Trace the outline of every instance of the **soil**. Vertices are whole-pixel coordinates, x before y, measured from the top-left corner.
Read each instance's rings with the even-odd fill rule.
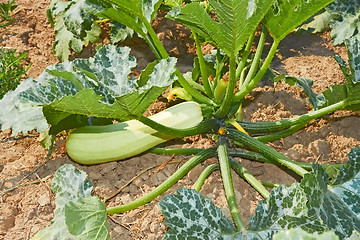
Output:
[[[24,135],[12,136],[10,131],[2,131],[0,135],[0,239],[30,239],[35,233],[49,225],[55,208],[54,195],[50,189],[51,178],[58,167],[66,163],[71,164],[87,173],[90,180],[94,185],[94,193],[103,199],[116,191],[145,169],[154,166],[153,170],[149,170],[133,181],[106,204],[110,206],[127,203],[151,191],[175,171],[188,157],[175,156],[173,160],[180,160],[180,164],[167,164],[165,168],[155,167],[167,161],[172,157],[144,154],[124,161],[114,162],[92,166],[83,166],[75,163],[67,156],[64,147],[66,135],[59,135],[54,153],[46,160],[47,151],[38,143],[39,134],[35,132]],[[352,147],[360,145],[360,132],[357,127],[360,122],[360,115],[347,111],[340,111],[309,123],[303,130],[293,135],[271,144],[278,150],[293,159],[307,162],[332,163],[341,163],[347,161],[346,155]],[[290,35],[282,41],[272,67],[280,72],[314,79],[314,91],[319,93],[332,84],[345,82],[341,72],[333,56],[338,54],[347,60],[346,50],[344,46],[333,47],[328,33],[314,35]],[[17,7],[13,15],[17,21],[5,32],[1,32],[0,45],[29,53],[29,60],[33,63],[27,76],[37,77],[48,65],[58,62],[52,51],[52,43],[54,39],[54,32],[47,20],[46,13],[50,0],[31,1],[27,0],[16,0]],[[244,119],[254,121],[267,121],[281,119],[309,112],[310,108],[302,91],[284,84],[278,84],[275,89],[268,82],[264,81],[261,88],[256,88],[245,105]],[[164,224],[158,203],[162,196],[152,202],[132,211],[111,216],[108,220],[112,239],[162,239],[167,228]],[[191,70],[195,50],[193,41],[189,37],[191,31],[161,16],[154,22],[154,28],[170,54],[179,58],[178,65],[182,72]],[[238,159],[254,175],[259,179],[276,183],[289,184],[298,180],[294,175],[272,165]],[[243,217],[247,221],[254,212],[258,201],[263,198],[251,187],[233,172],[234,183]],[[226,202],[219,172],[214,172],[206,181],[201,193],[210,199],[224,211],[225,215],[230,216]],[[155,56],[141,39],[133,39],[122,43],[133,47],[132,53],[138,60],[137,70],[143,69]],[[174,192],[178,187],[191,187],[202,170],[216,159],[209,159],[202,165],[198,166],[166,193]],[[169,143],[179,147],[209,147],[213,143],[202,136],[173,141]],[[151,114],[169,105],[162,100],[147,113]],[[78,56],[83,57],[90,56],[94,49],[90,47]],[[209,50],[209,46],[204,46],[204,50]]]

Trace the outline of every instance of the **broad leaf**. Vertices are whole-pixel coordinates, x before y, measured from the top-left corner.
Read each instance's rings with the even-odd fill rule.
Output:
[[[183,7],[176,8],[168,13],[167,17],[182,23],[207,40],[215,44],[229,55],[235,55],[243,46],[249,37],[254,31],[267,12],[274,1],[270,0],[209,0],[209,3],[216,15],[218,21],[213,20],[199,3],[193,3],[187,4]]]
[[[314,33],[324,32],[330,28],[330,22],[333,18],[333,15],[328,12],[329,11],[322,10],[312,16],[308,19],[298,28],[296,32],[299,33],[306,32],[316,34]]]
[[[304,191],[296,182],[289,187],[281,186],[272,190],[270,196],[258,203],[254,216],[251,217],[249,224],[249,230],[252,230],[248,234],[255,238],[262,239],[271,239],[272,236],[279,231],[294,228],[300,228],[310,233],[319,232],[323,232],[328,228],[316,217],[312,217],[308,215],[308,209],[306,205],[307,197]]]
[[[70,233],[79,237],[77,238],[83,240],[92,239],[101,240],[110,239],[107,222],[107,216],[106,207],[105,203],[100,200],[99,197],[90,196],[81,198],[77,201],[71,201],[65,205],[65,219],[66,225]]]
[[[99,4],[99,2],[91,0],[72,0],[68,1],[58,0],[54,0],[50,3],[49,12],[50,18],[53,19],[55,15],[54,27],[55,29],[55,41],[53,47],[55,53],[59,60],[63,61],[67,60],[70,54],[69,47],[78,53],[82,50],[83,46],[88,44],[90,42],[96,42],[101,32],[100,28],[95,22],[95,17],[94,13],[101,11],[104,7]]]
[[[7,94],[0,102],[0,106],[4,106],[0,116],[0,121],[3,129],[11,128],[18,132],[24,132],[34,129],[42,131],[48,127],[46,123],[57,125],[59,131],[67,127],[58,125],[62,120],[72,115],[92,116],[99,118],[117,119],[123,121],[135,118],[143,114],[146,110],[170,84],[175,81],[177,77],[173,74],[176,61],[175,57],[161,60],[153,67],[153,72],[147,74],[147,81],[142,83],[142,87],[138,85],[138,80],[129,75],[132,67],[136,65],[135,58],[131,56],[129,48],[117,48],[110,44],[99,49],[93,58],[87,59],[77,59],[72,62],[66,62],[51,66],[39,77],[37,82],[28,80],[23,83],[12,93]],[[47,115],[47,120],[40,112],[44,106],[56,112],[56,116]],[[82,117],[77,125],[85,121]],[[37,119],[32,119],[32,115],[36,115]],[[31,119],[29,124],[27,119]],[[72,116],[73,120],[77,117]]]
[[[110,4],[114,7],[113,8],[109,8],[97,14],[100,16],[107,17],[124,25],[132,29],[137,32],[140,36],[145,37],[147,31],[145,26],[143,25],[145,21],[151,23],[152,19],[156,16],[157,11],[159,8],[162,1],[158,0],[129,0],[125,1],[119,0],[99,0],[102,2]]]
[[[338,240],[339,238],[335,233],[331,231],[322,233],[322,234],[313,233],[309,233],[301,229],[291,229],[289,230],[283,231],[278,233],[274,235],[272,239],[275,240]]]
[[[164,197],[160,202],[161,212],[166,218],[164,222],[170,228],[167,232],[163,240],[190,239],[198,240],[223,239],[242,239],[241,234],[236,232],[237,231],[233,224],[222,214],[221,210],[217,207],[208,199],[204,197],[194,190],[182,188],[178,190],[176,194],[171,194]]]
[[[346,40],[352,38],[356,38],[360,41],[360,33],[359,35],[360,27],[360,2],[357,0],[336,0],[326,7],[326,11],[333,16],[333,20],[330,23],[331,29],[331,34],[334,45],[342,44]]]
[[[328,176],[323,168],[319,165],[314,165],[314,169],[312,173],[306,174],[301,184],[302,187],[305,191],[309,200],[307,204],[309,209],[309,214],[312,216],[318,216],[328,228],[334,231],[341,239],[346,238],[351,236],[354,230],[360,231],[360,166],[360,147],[352,149],[349,155],[350,167],[341,169],[340,174],[333,184],[329,186]],[[346,177],[344,173],[350,174]]]
[[[92,186],[90,182],[86,177],[85,173],[77,169],[73,166],[68,164],[64,165],[57,170],[52,181],[51,186],[51,190],[57,195],[55,200],[56,206],[54,218],[51,225],[43,230],[40,231],[31,239],[36,240],[52,240],[61,239],[74,240],[79,238],[70,233],[65,222],[65,209],[67,205],[71,202],[76,202],[81,199],[86,198],[91,196]],[[103,229],[103,234],[108,234],[108,230]],[[85,231],[89,231],[89,227],[85,227]],[[106,239],[110,239],[109,237]]]
[[[122,41],[128,38],[132,37],[134,31],[131,29],[120,23],[115,21],[111,21],[109,25],[111,27],[110,34],[112,44]]]
[[[282,39],[306,20],[320,10],[330,3],[335,0],[276,0],[272,7],[270,11],[266,14],[264,23],[268,28],[274,38],[278,40],[282,40]]]

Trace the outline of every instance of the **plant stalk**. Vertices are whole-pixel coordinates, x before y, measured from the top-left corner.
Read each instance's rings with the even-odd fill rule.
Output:
[[[170,177],[157,187],[149,193],[127,204],[109,208],[107,210],[107,214],[114,214],[129,211],[145,204],[151,201],[166,191],[170,188],[179,180],[184,176],[192,169],[197,165],[214,155],[216,151],[214,147],[209,149],[206,149],[197,154],[189,160],[182,166]]]
[[[295,117],[271,122],[239,122],[242,127],[248,132],[255,133],[261,133],[277,131],[285,129],[298,124],[307,123],[312,120],[323,116],[331,113],[337,110],[343,109],[348,106],[348,102],[345,100],[339,102],[323,108]]]
[[[184,129],[180,129],[169,127],[168,127],[153,120],[149,118],[144,116],[141,116],[137,119],[144,124],[164,134],[176,137],[185,137],[190,136],[207,133],[211,131],[216,131],[219,127],[217,122],[216,119],[208,119],[203,121],[196,126],[189,128]]]
[[[202,151],[204,149],[196,148],[168,148],[152,147],[154,148],[150,148],[147,152],[156,154],[165,155],[189,155],[196,154]]]
[[[222,177],[225,193],[229,208],[236,227],[239,231],[245,232],[245,227],[240,214],[239,208],[237,204],[236,199],[234,188],[232,180],[230,164],[229,159],[226,142],[223,136],[220,136],[219,140],[218,141],[218,147],[217,149],[220,166],[220,169]]]
[[[236,144],[240,144],[250,148],[257,151],[261,153],[275,164],[278,165],[284,166],[291,170],[300,176],[303,177],[309,171],[307,171],[301,167],[295,164],[288,158],[271,147],[248,135],[237,130],[229,129],[228,128],[229,135],[231,140]]]
[[[212,164],[208,166],[202,171],[202,172],[195,183],[192,188],[196,190],[198,192],[200,192],[201,189],[205,182],[205,181],[209,176],[212,172],[218,169],[219,169],[219,164]]]
[[[193,98],[202,103],[205,103],[211,105],[216,105],[213,101],[200,93],[189,84],[177,67],[176,68],[175,73],[178,78],[178,80],[181,85],[189,94],[193,96]],[[150,42],[154,43],[150,45],[155,55],[161,55],[159,56],[161,59],[165,59],[169,57],[169,56],[161,42],[157,36],[150,23],[146,21],[143,21],[146,28],[150,37],[151,37],[152,41]]]
[[[258,84],[262,78],[265,74],[271,63],[274,56],[275,56],[280,40],[274,39],[274,41],[268,54],[264,62],[259,70],[255,76],[249,83],[248,85],[244,86],[236,93],[234,97],[234,101],[237,102],[242,101],[246,95],[252,91]]]
[[[262,30],[257,48],[255,55],[250,68],[245,79],[243,83],[239,88],[240,89],[247,86],[253,78],[255,73],[258,68],[261,57],[265,43],[267,34],[267,30],[265,26],[264,26]]]
[[[229,61],[230,64],[229,69],[229,78],[228,85],[226,90],[225,97],[219,109],[216,114],[217,117],[219,118],[223,118],[227,115],[229,114],[229,110],[231,106],[233,100],[235,87],[236,87],[236,80],[237,82],[236,75],[236,63],[235,56],[230,56]]]
[[[231,169],[232,168],[236,171],[238,175],[244,179],[253,187],[265,198],[267,198],[270,194],[268,190],[263,186],[261,182],[260,182],[245,168],[237,161],[230,157],[230,159],[229,157]]]
[[[208,74],[204,57],[202,52],[201,45],[199,39],[197,35],[194,31],[192,31],[192,35],[194,36],[195,43],[196,45],[197,53],[199,61],[200,68],[202,79],[202,81],[206,95],[210,98],[213,98],[213,93],[211,87],[210,88],[209,78]]]

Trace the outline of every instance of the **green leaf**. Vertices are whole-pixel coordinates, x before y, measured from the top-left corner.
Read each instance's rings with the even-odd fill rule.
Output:
[[[316,217],[308,216],[308,209],[306,205],[307,201],[307,197],[304,191],[299,184],[295,183],[288,187],[281,186],[272,190],[269,197],[259,202],[254,215],[251,218],[249,224],[249,230],[252,231],[247,233],[254,238],[263,239],[270,239],[276,232],[293,228],[300,228],[310,233],[318,232],[322,232],[326,230],[326,226]]]
[[[131,29],[120,23],[115,21],[111,21],[109,25],[111,28],[110,33],[111,43],[114,44],[118,42],[122,41],[133,36],[134,31]]]
[[[95,20],[95,13],[104,9],[104,8],[98,1],[86,0],[72,0],[68,1],[58,0],[54,0],[50,3],[49,12],[50,17],[52,20],[56,16],[54,21],[55,37],[55,41],[53,45],[54,52],[61,62],[67,60],[70,54],[70,48],[78,53],[81,52],[82,48],[90,42],[96,42],[101,32],[101,30]]]
[[[72,165],[66,164],[59,168],[56,172],[52,180],[51,186],[51,190],[57,195],[55,201],[56,207],[54,217],[51,225],[43,230],[39,231],[31,240],[48,240],[67,239],[65,240],[80,239],[70,233],[65,223],[65,208],[68,203],[72,202],[76,202],[80,199],[85,198],[91,196],[91,194],[93,187],[83,171],[78,170]]]
[[[326,7],[326,11],[330,13],[333,17],[333,19],[330,23],[331,30],[331,34],[334,45],[342,44],[346,40],[352,38],[356,38],[360,41],[360,33],[359,35],[360,27],[360,2],[357,0],[336,0],[330,4]]]
[[[264,23],[267,27],[271,33],[274,39],[281,40],[292,31],[302,23],[310,17],[330,3],[335,0],[290,0],[276,0],[272,7],[270,11],[266,14]]]
[[[298,28],[296,32],[298,33],[307,32],[314,34],[316,33],[323,32],[330,29],[330,22],[333,18],[333,15],[331,14],[327,11],[323,10],[315,14],[308,19]]]
[[[101,16],[107,17],[124,25],[134,30],[144,38],[147,32],[147,31],[143,24],[146,20],[149,24],[155,16],[160,6],[162,1],[158,0],[129,0],[125,1],[119,0],[100,0],[113,5],[116,8],[109,8],[97,14]]]
[[[164,197],[160,202],[161,212],[166,218],[164,222],[170,228],[167,232],[163,240],[190,239],[198,240],[217,239],[242,239],[241,233],[237,233],[237,231],[233,224],[222,214],[221,210],[217,207],[208,199],[204,197],[194,190],[190,189],[180,188],[176,194],[171,194]]]
[[[175,71],[176,58],[161,59],[154,67],[151,73],[146,73],[147,77],[142,86],[138,86],[138,80],[129,75],[132,67],[136,65],[135,58],[130,55],[130,48],[117,48],[111,45],[106,45],[98,50],[94,57],[89,59],[77,59],[72,62],[66,62],[48,67],[47,71],[40,75],[37,82],[28,80],[18,86],[15,92],[4,97],[0,102],[0,106],[4,106],[5,110],[0,113],[0,121],[3,129],[11,128],[18,132],[25,132],[35,128],[40,131],[44,131],[48,127],[46,123],[57,125],[59,131],[68,127],[59,125],[61,121],[71,115],[93,116],[99,118],[117,119],[123,121],[135,118],[143,114],[165,89],[176,80]],[[41,111],[43,106],[47,106],[58,113],[55,118],[49,117],[46,121]],[[34,114],[37,119],[32,119]]]
[[[194,3],[186,4],[184,7],[176,8],[168,13],[167,17],[180,22],[207,40],[215,44],[229,55],[235,55],[243,46],[249,37],[254,31],[267,12],[274,1],[262,0],[226,0],[209,0],[210,5],[214,11],[219,21],[213,20],[199,3]]]
[[[306,174],[301,183],[302,187],[305,191],[309,200],[307,204],[309,209],[309,214],[313,216],[318,216],[326,224],[328,228],[334,231],[341,239],[349,237],[354,230],[360,231],[360,167],[360,148],[353,148],[349,156],[350,165],[346,168],[341,169],[339,177],[335,180],[334,184],[329,185],[328,177],[324,169],[319,165],[314,165],[312,173]],[[345,176],[344,174],[349,174],[349,176]]]
[[[77,202],[71,201],[65,205],[65,219],[66,225],[70,233],[76,236],[80,236],[77,238],[83,240],[92,239],[101,240],[110,239],[110,237],[107,222],[107,216],[106,207],[105,203],[101,201],[98,197],[88,196],[89,197],[81,198]]]
[[[322,234],[313,233],[309,233],[301,229],[292,229],[284,231],[278,233],[273,236],[273,240],[338,240],[339,238],[335,233],[331,231],[322,233]]]

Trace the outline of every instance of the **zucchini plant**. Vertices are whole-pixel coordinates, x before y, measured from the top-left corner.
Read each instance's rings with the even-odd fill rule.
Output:
[[[53,177],[52,189],[57,195],[57,207],[52,225],[35,235],[34,239],[102,239],[109,239],[106,217],[110,214],[125,212],[146,204],[165,192],[192,169],[211,157],[216,157],[219,162],[206,168],[194,186],[194,190],[181,189],[175,194],[166,196],[160,204],[166,218],[165,222],[170,228],[164,239],[283,239],[285,235],[306,236],[310,234],[316,238],[344,239],[359,236],[360,227],[360,189],[359,185],[360,148],[354,148],[349,155],[349,164],[340,165],[313,165],[290,159],[265,143],[293,134],[312,120],[342,109],[360,111],[360,67],[358,51],[360,46],[358,40],[353,38],[346,41],[349,55],[348,63],[336,56],[347,83],[332,86],[321,94],[315,94],[307,87],[311,84],[303,79],[284,75],[275,76],[304,87],[314,110],[302,115],[273,122],[242,122],[243,103],[245,98],[258,84],[266,73],[271,72],[270,65],[280,42],[304,21],[334,0],[208,0],[209,5],[194,1],[174,7],[167,13],[167,17],[185,25],[192,31],[197,51],[196,66],[191,73],[182,74],[176,66],[176,59],[170,57],[150,24],[163,1],[126,0],[72,1],[53,0],[51,6],[51,12],[56,13],[55,31],[65,31],[64,43],[54,42],[66,48],[66,52],[60,55],[65,58],[69,55],[68,46],[75,43],[77,38],[88,36],[95,21],[110,21],[130,29],[146,41],[158,59],[148,64],[138,78],[130,72],[136,65],[136,59],[130,55],[130,48],[111,45],[99,46],[94,57],[87,59],[77,59],[49,66],[37,80],[27,79],[0,101],[0,123],[2,129],[12,128],[14,134],[35,129],[40,132],[45,131],[50,125],[49,134],[53,139],[60,131],[75,129],[68,138],[67,149],[73,160],[83,164],[95,164],[127,158],[146,151],[161,154],[183,154],[194,155],[170,177],[149,193],[127,204],[108,208],[97,196],[91,196],[91,185],[82,172],[69,165],[62,166]],[[241,157],[282,166],[303,178],[302,183],[276,187],[270,192],[233,157]],[[244,224],[236,201],[231,169],[251,184],[265,199],[260,202],[248,226]],[[233,221],[224,217],[219,209],[198,193],[210,173],[220,168],[226,198]],[[170,139],[189,136],[203,134],[216,139],[216,146],[206,149],[160,148],[155,145]],[[168,86],[172,87],[169,98],[176,96],[188,101],[150,117],[144,116],[144,112]],[[212,55],[204,55],[201,50],[201,41],[213,44],[216,49]],[[267,36],[272,38],[270,49],[262,60]],[[251,54],[253,45],[257,50]],[[257,40],[256,31],[261,34]],[[120,123],[113,124],[113,119]]]

